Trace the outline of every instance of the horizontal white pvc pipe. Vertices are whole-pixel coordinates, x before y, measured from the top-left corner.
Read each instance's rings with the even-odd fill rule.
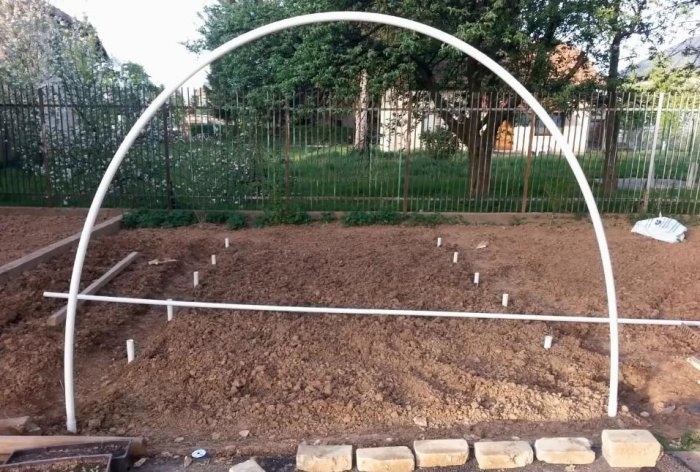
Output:
[[[235,37],[206,55],[177,81],[162,91],[146,109],[127,134],[110,162],[96,191],[88,212],[78,245],[71,275],[65,327],[64,352],[64,390],[66,406],[66,425],[69,432],[77,433],[77,421],[75,411],[74,370],[74,345],[77,303],[83,266],[92,231],[100,209],[109,189],[110,185],[129,150],[147,124],[176,90],[195,74],[226,54],[262,37],[298,26],[341,21],[362,22],[393,26],[416,32],[438,40],[466,54],[490,70],[517,93],[543,123],[562,152],[573,173],[589,211],[599,249],[604,277],[610,324],[610,367],[608,416],[616,416],[617,405],[619,366],[617,312],[617,304],[611,259],[603,225],[594,197],[585,175],[571,147],[548,113],[530,92],[514,77],[492,59],[472,46],[454,36],[422,23],[394,16],[364,12],[326,12],[299,16],[271,23]]]
[[[232,303],[149,299],[142,298],[107,296],[78,294],[78,299],[85,301],[147,305],[158,306],[168,305],[180,307],[252,311],[330,314],[375,315],[462,318],[532,321],[606,324],[610,322],[610,318],[604,317],[560,315],[513,314],[475,312],[465,312],[393,309],[351,308],[294,306],[262,305]],[[632,325],[685,326],[700,327],[700,321],[633,318],[618,318],[618,323]],[[67,299],[70,294],[58,292],[43,292],[45,297],[50,298]]]

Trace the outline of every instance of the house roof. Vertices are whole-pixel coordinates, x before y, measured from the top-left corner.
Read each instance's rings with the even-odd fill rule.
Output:
[[[52,5],[47,4],[48,10],[48,14],[56,20],[60,24],[64,25],[68,27],[72,27],[82,22],[60,9]],[[95,35],[98,49],[105,59],[109,59],[109,56],[100,39],[99,36]]]
[[[672,70],[687,67],[700,68],[700,36],[696,36],[689,38],[662,51],[664,55],[669,62],[669,66]],[[635,72],[638,77],[647,77],[653,68],[654,62],[650,57],[633,65],[626,71],[625,75],[630,75]]]

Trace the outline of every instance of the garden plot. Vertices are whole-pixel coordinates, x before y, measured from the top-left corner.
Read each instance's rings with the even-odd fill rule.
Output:
[[[168,323],[166,308],[90,303],[79,308],[76,359],[79,427],[87,433],[147,435],[160,444],[181,436],[199,444],[232,442],[244,447],[316,436],[383,435],[397,439],[420,428],[437,428],[493,438],[503,435],[597,430],[612,421],[605,415],[608,363],[607,326],[478,320],[332,315],[303,315],[180,309]],[[344,228],[335,224],[231,231],[210,225],[171,230],[128,230],[91,244],[83,280],[85,286],[133,250],[144,255],[99,293],[148,298],[289,305],[396,308],[605,316],[606,308],[598,251],[588,222],[549,225]],[[39,414],[43,428],[63,430],[62,330],[45,326],[46,317],[64,301],[41,299],[43,290],[66,291],[73,257],[69,254],[0,288],[6,301],[0,309],[1,415]],[[621,326],[621,414],[618,420],[629,426],[644,426],[678,435],[699,421],[686,407],[697,398],[697,373],[684,359],[700,349],[698,333],[688,328]],[[700,243],[692,239],[681,245],[669,246],[630,234],[627,220],[608,227],[622,315],[630,317],[700,319],[696,288],[700,273]],[[125,340],[135,341],[135,361],[127,366]],[[172,263],[148,265],[154,259],[176,259]],[[552,349],[542,347],[545,336],[553,336]],[[509,293],[509,308],[502,307],[502,294]],[[193,288],[193,271],[199,272],[199,284]],[[474,272],[480,272],[480,285],[473,284]]]
[[[30,210],[0,208],[0,266],[26,255],[30,252],[80,232],[84,224],[87,210],[77,209],[46,210],[42,209],[28,209]],[[97,223],[117,215],[118,211],[106,209],[101,211]]]

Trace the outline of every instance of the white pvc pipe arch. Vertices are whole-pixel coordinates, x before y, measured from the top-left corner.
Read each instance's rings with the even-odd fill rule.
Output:
[[[618,376],[618,318],[616,296],[611,260],[602,221],[591,190],[583,172],[571,148],[551,118],[531,93],[501,66],[484,54],[460,39],[432,27],[407,19],[382,14],[359,12],[327,12],[300,16],[272,23],[236,37],[203,57],[186,76],[160,93],[136,122],[124,139],[105,172],[92,201],[80,238],[73,267],[68,298],[64,348],[64,367],[66,422],[68,431],[77,433],[77,422],[75,408],[74,373],[74,340],[77,302],[82,271],[91,234],[101,206],[117,170],[140,132],[172,94],[178,90],[189,78],[222,56],[250,42],[268,35],[297,26],[340,21],[362,22],[389,25],[417,32],[441,41],[461,51],[478,61],[507,83],[532,109],[550,132],[570,166],[581,190],[592,220],[602,262],[608,306],[610,339],[610,365],[608,415],[615,417],[617,410]]]

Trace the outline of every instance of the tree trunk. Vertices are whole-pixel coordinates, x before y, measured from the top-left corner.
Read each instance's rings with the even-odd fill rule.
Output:
[[[481,139],[472,140],[472,145],[468,146],[470,171],[470,194],[471,198],[485,195],[490,192],[491,162],[493,150],[493,146],[485,145],[487,140]]]
[[[363,70],[360,75],[360,90],[355,109],[355,124],[354,149],[361,152],[365,152],[368,148],[368,108],[369,104],[368,81],[368,75],[366,70]]]
[[[491,161],[496,139],[497,129],[504,117],[504,112],[492,110],[497,107],[494,95],[471,94],[472,102],[468,104],[468,108],[457,117],[443,107],[439,112],[443,121],[460,142],[467,146],[470,170],[470,196],[474,198],[490,193]]]
[[[604,192],[609,193],[615,191],[618,185],[617,164],[617,145],[619,130],[619,117],[617,111],[617,90],[619,74],[618,70],[619,66],[620,52],[621,43],[623,39],[623,32],[618,32],[613,38],[611,42],[609,68],[607,80],[607,108],[605,120],[605,136],[604,151],[603,174],[603,186]],[[613,21],[617,22],[620,14],[620,4],[616,1],[614,12],[617,16]]]

